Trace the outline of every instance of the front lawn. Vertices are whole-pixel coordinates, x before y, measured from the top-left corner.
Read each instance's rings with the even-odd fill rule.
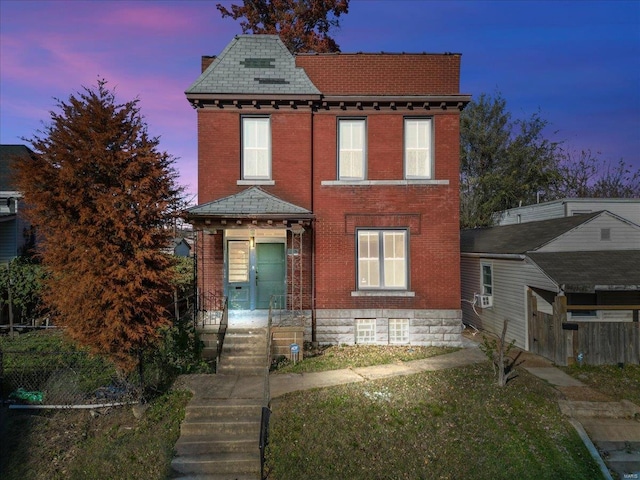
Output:
[[[418,360],[456,351],[456,348],[413,346],[341,345],[324,346],[314,349],[308,349],[307,343],[303,360],[295,364],[283,358],[275,359],[275,373],[298,373],[324,371],[348,368],[356,368],[405,361]]]
[[[491,365],[484,364],[309,391],[296,392],[274,400],[267,460],[271,480],[282,480],[306,478],[321,479],[478,479],[598,479],[603,477],[574,429],[559,412],[555,390],[523,370],[505,389],[496,386]]]

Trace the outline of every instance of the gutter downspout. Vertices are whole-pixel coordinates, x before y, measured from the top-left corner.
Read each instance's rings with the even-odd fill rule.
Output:
[[[310,159],[311,163],[310,170],[310,183],[311,205],[311,211],[314,216],[312,221],[313,229],[312,227],[311,244],[312,261],[311,284],[311,325],[312,343],[317,343],[316,326],[316,256],[315,248],[316,242],[316,225],[314,203],[314,146],[314,140],[315,136],[314,127],[314,107],[312,104],[310,111],[311,118],[310,121],[311,125],[310,152]]]

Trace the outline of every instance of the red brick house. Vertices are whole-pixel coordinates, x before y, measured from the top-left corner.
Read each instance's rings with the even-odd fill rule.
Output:
[[[429,345],[456,345],[460,343],[459,156],[459,113],[471,98],[459,92],[460,54],[290,54],[276,35],[245,35],[235,37],[218,57],[203,57],[202,74],[185,93],[198,113],[198,190],[200,204],[187,211],[187,218],[201,234],[196,249],[199,268],[198,286],[205,311],[217,308],[206,300],[222,292],[228,298],[229,312],[268,310],[271,298],[279,298],[285,310],[305,319],[307,339],[325,343],[399,343]]]

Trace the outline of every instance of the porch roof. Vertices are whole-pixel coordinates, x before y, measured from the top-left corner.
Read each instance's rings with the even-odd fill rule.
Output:
[[[544,253],[531,252],[526,255],[555,282],[566,292],[573,293],[592,293],[598,290],[640,291],[640,250],[605,251],[554,252]]]
[[[208,218],[213,219],[241,219],[245,218],[258,219],[312,219],[314,216],[312,212],[304,208],[283,200],[274,195],[267,192],[257,186],[253,186],[236,194],[187,209],[185,213],[188,220],[192,220]]]

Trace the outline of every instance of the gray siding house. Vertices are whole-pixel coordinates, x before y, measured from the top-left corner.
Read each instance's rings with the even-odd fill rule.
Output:
[[[512,208],[495,214],[494,218],[496,225],[508,225],[585,214],[606,210],[634,223],[640,226],[640,199],[628,198],[566,198],[548,202]]]
[[[518,347],[545,355],[560,364],[572,363],[577,357],[591,363],[639,362],[640,261],[640,226],[607,211],[525,223],[461,231],[461,271],[463,322],[479,329],[498,335],[505,319],[509,319],[508,340],[515,340]]]
[[[22,253],[22,249],[32,234],[28,225],[19,215],[19,208],[22,197],[21,193],[15,189],[12,179],[12,166],[15,161],[31,157],[34,153],[24,145],[0,145],[0,264],[7,263]]]

